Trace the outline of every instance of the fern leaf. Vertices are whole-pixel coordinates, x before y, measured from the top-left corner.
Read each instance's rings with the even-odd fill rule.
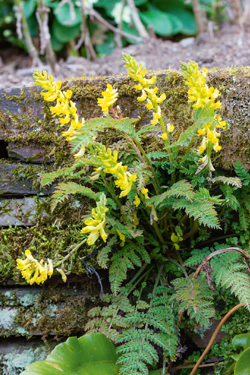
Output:
[[[250,175],[242,165],[238,159],[235,164],[235,171],[238,176],[242,181],[245,186],[249,185],[250,181]]]
[[[204,201],[193,201],[195,202],[184,200],[177,200],[173,205],[174,210],[181,209],[185,209],[186,214],[190,217],[194,217],[194,220],[198,219],[199,224],[202,225],[207,226],[211,228],[215,228],[220,229],[219,221],[216,210],[214,208],[213,204],[210,202],[204,203]]]
[[[101,268],[106,269],[108,268],[108,266],[107,264],[109,260],[108,256],[111,252],[114,245],[116,241],[116,238],[114,237],[112,237],[107,243],[105,247],[101,247],[103,248],[98,252],[97,259],[97,261]]]
[[[175,284],[176,291],[172,298],[176,300],[179,304],[178,308],[179,312],[181,312],[186,310],[190,318],[195,318],[197,322],[204,326],[207,326],[209,322],[209,318],[211,318],[216,314],[212,306],[212,299],[211,291],[208,287],[204,280],[200,278],[195,280],[192,279],[192,276],[189,276],[188,280],[183,278],[179,278],[173,281],[174,286]]]
[[[96,194],[90,189],[86,187],[77,184],[73,182],[70,182],[66,183],[61,183],[57,186],[57,190],[53,193],[52,198],[51,210],[53,211],[57,205],[58,203],[62,203],[63,202],[72,194],[81,194],[85,196],[95,200],[96,198]]]
[[[239,179],[241,178],[233,177],[220,176],[210,179],[209,180],[213,183],[221,183],[233,186],[239,188],[243,187],[242,186],[242,181]]]
[[[189,182],[185,180],[181,180],[173,185],[171,188],[162,194],[149,199],[146,201],[147,205],[152,203],[157,207],[158,205],[166,200],[171,197],[177,197],[175,198],[182,197],[191,200],[194,196],[195,194],[193,190],[192,186]]]
[[[249,226],[249,222],[248,215],[244,207],[240,207],[239,210],[239,217],[240,225],[242,230],[247,231],[247,230]]]
[[[42,174],[41,179],[41,186],[43,187],[49,185],[53,182],[56,181],[54,180],[61,177],[68,178],[76,178],[76,173],[73,171],[81,165],[78,163],[77,163],[71,167],[68,167],[60,169],[60,170]]]

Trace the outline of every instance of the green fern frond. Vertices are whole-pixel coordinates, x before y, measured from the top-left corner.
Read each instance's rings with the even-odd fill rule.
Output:
[[[165,159],[168,155],[168,153],[163,151],[153,151],[148,153],[147,152],[147,156],[149,160],[158,160]]]
[[[215,311],[212,306],[212,302],[213,298],[210,290],[204,280],[200,277],[197,279],[193,280],[191,274],[188,279],[182,278],[174,279],[173,283],[175,286],[175,293],[171,299],[176,300],[179,305],[178,307],[179,313],[186,310],[191,319],[194,318],[200,325],[207,326],[210,318],[211,318],[215,315]]]
[[[248,213],[245,208],[241,206],[239,209],[239,217],[240,225],[242,230],[247,231],[247,230],[249,226],[249,217]]]
[[[238,159],[235,164],[235,171],[237,175],[241,180],[244,186],[245,184],[245,186],[249,185],[250,181],[250,175],[242,165]]]
[[[174,210],[181,209],[185,209],[186,214],[190,217],[194,217],[194,220],[198,219],[199,224],[202,225],[212,228],[215,228],[220,229],[219,221],[216,210],[214,208],[213,203],[209,202],[205,203],[205,202],[201,200],[201,201],[197,200],[193,201],[181,200],[177,200],[173,205]]]
[[[62,177],[68,179],[72,178],[77,179],[75,178],[79,177],[75,171],[75,169],[82,165],[80,163],[76,163],[71,167],[69,167],[63,168],[59,170],[48,173],[46,173],[42,174],[41,179],[41,186],[43,187],[49,185],[55,181],[58,178]]]
[[[114,235],[107,243],[106,246],[102,247],[102,248],[99,252],[98,250],[97,261],[98,263],[101,268],[105,269],[109,268],[107,264],[109,260],[109,254],[113,249],[114,244],[118,241]]]
[[[51,207],[52,213],[58,203],[62,203],[63,202],[72,194],[80,194],[94,200],[96,199],[96,195],[91,189],[84,186],[82,186],[73,182],[70,182],[66,183],[62,183],[58,184],[57,189],[53,194],[52,197],[52,202]]]
[[[142,188],[151,183],[153,176],[152,172],[149,168],[147,164],[143,163],[139,163],[133,169],[133,174],[134,172],[137,176],[136,182],[137,188],[137,193],[139,194],[141,192]]]
[[[211,179],[208,179],[213,183],[221,183],[233,186],[239,188],[243,187],[242,186],[242,180],[241,182],[240,178],[234,177],[219,176]]]
[[[112,256],[111,261],[112,262],[109,271],[109,277],[112,291],[116,296],[119,291],[120,287],[122,283],[126,278],[128,268],[132,269],[136,266],[141,266],[141,259],[142,259],[150,264],[150,259],[145,247],[137,243],[133,243],[126,245],[120,250]]]
[[[195,194],[193,190],[192,186],[189,182],[185,180],[181,180],[173,185],[170,189],[163,193],[164,194],[157,195],[147,200],[146,203],[147,205],[152,203],[157,207],[158,205],[166,200],[166,201],[171,197],[177,197],[175,198],[182,197],[191,200],[194,196]]]

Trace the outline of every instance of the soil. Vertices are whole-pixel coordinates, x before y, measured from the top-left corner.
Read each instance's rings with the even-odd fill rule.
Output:
[[[123,48],[114,50],[111,55],[107,55],[92,62],[82,57],[76,57],[70,56],[66,61],[60,60],[57,65],[57,70],[56,79],[70,78],[83,76],[87,78],[97,76],[107,76],[125,73],[124,63],[121,57],[123,51],[133,56],[137,61],[142,63],[149,70],[161,70],[170,68],[175,70],[179,70],[180,61],[186,62],[192,60],[198,62],[200,67],[214,68],[216,67],[220,68],[234,66],[246,66],[250,65],[250,26],[243,31],[236,25],[225,24],[220,30],[210,33],[206,32],[196,37],[191,37],[175,42],[168,40],[164,40],[153,38],[141,45],[133,45]],[[9,50],[3,49],[0,53],[0,88],[7,88],[21,85],[33,82],[32,74],[33,70],[31,59],[22,51],[13,48]],[[50,67],[45,65],[41,69],[49,71]]]

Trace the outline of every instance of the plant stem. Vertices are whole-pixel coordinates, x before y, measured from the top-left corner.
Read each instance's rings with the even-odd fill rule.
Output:
[[[101,176],[103,180],[103,182],[105,186],[111,195],[114,200],[117,204],[119,208],[122,206],[121,202],[119,200],[116,195],[114,190],[113,189],[107,181],[107,180],[103,172],[101,172]]]
[[[156,192],[156,194],[160,194],[160,188],[158,180],[153,167],[148,158],[144,150],[138,141],[134,140],[134,141],[139,149],[144,158],[145,162],[147,163],[151,170],[153,174],[154,178],[154,180],[152,180],[152,182]]]
[[[32,60],[34,66],[41,66],[43,65],[39,57],[38,52],[35,47],[32,41],[29,28],[28,23],[23,10],[23,5],[21,1],[22,0],[14,0],[15,3],[21,14],[21,18],[22,26],[24,37],[26,44],[28,52]]]
[[[87,240],[88,239],[84,239],[81,243],[77,245],[72,249],[68,255],[67,255],[60,261],[54,265],[53,266],[54,268],[65,262],[68,258],[72,256],[74,252],[80,248]]]
[[[206,348],[200,357],[190,374],[190,375],[194,375],[196,372],[200,364],[210,349],[218,334],[220,330],[223,325],[232,314],[237,310],[242,307],[243,307],[243,304],[241,303],[237,305],[228,312],[220,322],[213,334]]]

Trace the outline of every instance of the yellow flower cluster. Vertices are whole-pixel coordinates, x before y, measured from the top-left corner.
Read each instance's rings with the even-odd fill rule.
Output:
[[[166,99],[166,95],[164,93],[159,97],[156,96],[158,89],[157,87],[151,88],[149,86],[154,84],[156,80],[156,76],[154,76],[150,79],[145,79],[146,71],[146,67],[142,68],[142,64],[139,64],[139,66],[134,58],[127,54],[123,54],[123,59],[126,63],[125,66],[128,70],[129,76],[136,81],[140,83],[134,86],[137,90],[142,91],[142,95],[136,99],[141,102],[147,100],[146,106],[148,110],[154,109],[153,120],[151,120],[151,124],[155,125],[159,122],[162,127],[165,133],[165,130],[162,119],[161,110],[160,106],[158,104],[162,103]]]
[[[43,260],[40,261],[40,263],[32,256],[30,250],[27,249],[25,252],[26,258],[25,260],[17,259],[17,267],[21,272],[22,275],[31,286],[33,283],[40,284],[44,283],[47,279],[49,276],[50,278],[53,273],[53,264],[51,259],[48,259],[43,265]]]
[[[108,114],[108,110],[110,106],[116,102],[118,95],[117,90],[113,89],[111,85],[109,84],[108,83],[106,91],[104,91],[102,92],[103,98],[98,98],[98,104],[101,108],[104,114]]]
[[[80,233],[90,233],[87,240],[87,244],[90,246],[94,244],[100,236],[101,236],[104,242],[106,242],[107,236],[106,232],[105,231],[105,223],[106,213],[109,209],[106,206],[106,202],[107,202],[106,198],[104,194],[103,193],[99,202],[97,202],[97,207],[92,209],[92,217],[88,218],[84,222],[87,226],[82,229]]]
[[[189,102],[197,102],[192,106],[196,109],[203,108],[205,107],[214,111],[217,109],[222,108],[221,101],[214,102],[220,95],[219,90],[212,87],[208,87],[206,83],[207,69],[203,67],[202,73],[199,71],[198,64],[194,62],[190,62],[190,63],[182,65],[183,74],[186,79],[185,84],[190,87],[188,92],[189,98]],[[211,162],[211,152],[213,148],[216,153],[221,150],[219,142],[220,133],[215,129],[218,128],[226,129],[226,121],[222,121],[221,116],[214,114],[213,120],[204,124],[202,128],[197,131],[198,136],[202,136],[202,142],[196,151],[201,155],[204,151],[208,154],[198,160],[202,167],[202,168],[207,165],[210,171],[215,170]]]
[[[105,169],[103,169],[105,173],[109,173],[116,176],[118,180],[114,180],[116,187],[120,188],[121,192],[120,197],[125,197],[130,191],[132,187],[132,183],[136,181],[137,175],[127,172],[127,166],[122,165],[122,162],[118,163],[118,154],[116,150],[112,152],[110,148],[107,148],[103,145],[96,145],[98,152],[98,157],[102,164]]]
[[[223,108],[220,101],[214,102],[220,95],[219,90],[212,87],[209,88],[206,83],[207,69],[205,68],[202,69],[202,75],[199,70],[197,62],[190,62],[188,65],[188,70],[184,71],[183,74],[186,79],[185,84],[190,87],[188,92],[189,98],[189,102],[197,102],[192,106],[197,109],[205,107],[207,104],[209,108],[216,109]]]
[[[62,126],[70,123],[70,127],[67,131],[63,133],[67,140],[72,140],[77,130],[84,126],[84,118],[80,121],[77,113],[77,109],[74,103],[70,100],[72,96],[72,90],[61,91],[61,82],[59,81],[55,83],[53,82],[53,78],[50,74],[47,79],[47,71],[35,71],[34,73],[35,83],[39,86],[48,91],[40,94],[44,97],[44,101],[52,101],[56,100],[57,102],[55,106],[51,106],[50,109],[51,113],[55,116],[58,115]],[[81,156],[84,151],[84,147],[74,156],[79,157],[79,152]]]

